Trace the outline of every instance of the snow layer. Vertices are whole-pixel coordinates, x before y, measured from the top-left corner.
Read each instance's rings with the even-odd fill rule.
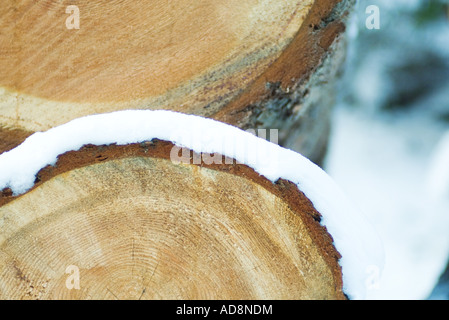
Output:
[[[346,197],[335,183],[323,170],[301,155],[260,138],[252,134],[226,124],[205,118],[168,111],[133,110],[83,117],[47,131],[33,134],[24,143],[12,150],[0,155],[0,190],[9,186],[16,195],[23,193],[33,186],[36,173],[45,166],[55,164],[59,155],[72,150],[78,150],[85,144],[104,145],[115,143],[119,145],[147,141],[154,138],[170,141],[179,146],[188,148],[200,153],[219,153],[252,167],[255,171],[274,182],[281,178],[294,182],[303,191],[323,217],[322,222],[334,239],[334,244],[343,257],[339,261],[343,271],[344,292],[352,299],[363,299],[374,271],[379,271],[383,268],[384,256],[382,244],[374,229]]]

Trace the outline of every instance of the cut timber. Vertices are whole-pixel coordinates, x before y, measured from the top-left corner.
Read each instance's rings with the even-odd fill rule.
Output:
[[[223,160],[219,155],[223,155],[251,168],[253,175],[257,171],[258,183],[268,187],[288,181],[301,190],[316,210],[304,216],[303,222],[310,221],[326,229],[335,241],[321,228],[314,234],[321,234],[327,240],[313,242],[325,244],[322,257],[329,257],[329,266],[334,265],[343,282],[343,291],[351,299],[364,299],[366,292],[366,269],[375,267],[381,269],[384,259],[382,244],[376,232],[335,183],[323,170],[298,153],[274,144],[236,127],[211,119],[165,110],[128,110],[83,117],[42,133],[35,133],[15,149],[0,155],[0,188],[3,208],[20,203],[21,199],[33,194],[38,197],[50,178],[64,177],[70,171],[89,166],[92,162],[82,160],[82,153],[68,159],[68,165],[61,164],[61,155],[76,151],[87,145],[108,146],[115,145],[126,146],[155,140],[167,141],[202,154],[203,164],[196,156],[183,154],[180,160],[179,149],[168,148],[161,158],[166,159],[169,153],[173,165],[186,162],[187,166],[198,163],[200,168],[210,168],[205,164],[214,164],[221,168],[225,162],[224,171],[230,173],[234,170],[231,162]],[[23,229],[36,217],[40,220],[38,212],[47,204],[44,199],[37,205],[34,199],[22,207],[23,211],[4,215],[0,220],[0,225],[5,232],[3,237],[14,242],[7,230],[17,230],[17,222]],[[227,193],[219,188],[213,189],[207,184],[195,179],[204,188],[194,187],[198,195],[197,199],[210,193],[215,198],[221,199]],[[72,193],[94,194],[90,197],[99,201],[103,198],[102,189],[69,187]],[[127,176],[128,170],[120,170],[115,174],[101,177],[104,188],[115,185],[115,180],[120,180],[120,175]],[[94,155],[97,162],[109,163],[116,158],[105,152],[108,147],[99,147],[101,152]],[[152,156],[152,150],[159,149],[151,144],[142,147],[141,157]],[[246,199],[243,187],[236,195],[235,200],[243,199],[240,208],[252,202]],[[137,156],[132,153],[117,154],[119,159]],[[278,224],[274,224],[267,233],[279,231]],[[177,194],[167,192],[167,197],[177,200]],[[64,203],[62,199],[48,204],[59,206]],[[143,191],[149,187],[145,182],[139,186]],[[52,199],[55,192],[41,196]],[[174,186],[172,180],[159,182]],[[302,239],[304,235],[295,233],[295,239]],[[191,182],[190,173],[186,171],[186,180]],[[308,251],[307,243],[303,243],[302,250]],[[260,201],[256,201],[255,210],[252,214],[256,212]],[[327,281],[328,275],[322,274],[323,281]],[[293,245],[290,249],[293,254],[297,248]],[[46,174],[46,170],[50,170],[52,175]],[[91,181],[88,174],[85,181]],[[243,174],[246,179],[251,174]],[[287,237],[288,231],[281,234]],[[142,174],[152,173],[144,170]],[[293,203],[290,210],[295,211]],[[302,254],[301,261],[306,263]],[[283,243],[289,247],[289,241]],[[320,212],[321,217],[313,212]],[[129,186],[135,186],[132,181]],[[269,214],[276,216],[277,212]]]
[[[344,299],[341,269],[338,263],[339,254],[332,244],[332,238],[319,223],[320,215],[296,185],[285,180],[273,183],[243,164],[174,164],[169,158],[173,145],[168,142],[154,140],[150,142],[120,146],[87,146],[60,156],[55,166],[48,166],[40,171],[34,187],[26,193],[16,197],[5,189],[0,199],[0,298],[6,299]],[[73,270],[79,270],[79,289],[71,287],[74,274],[65,272],[70,265]]]
[[[313,160],[323,152],[328,131],[328,99],[316,101],[316,97],[328,95],[327,87],[336,71],[339,60],[331,54],[336,51],[335,40],[344,29],[344,18],[353,0],[243,0],[218,1],[212,0],[100,1],[78,0],[80,29],[68,29],[66,8],[74,1],[37,0],[3,0],[0,11],[0,127],[22,129],[28,132],[42,131],[85,115],[128,109],[167,109],[210,117],[243,128],[277,128],[284,131],[280,143],[299,151]],[[324,73],[324,78],[316,75],[326,59],[335,60]],[[289,130],[299,128],[300,137]]]

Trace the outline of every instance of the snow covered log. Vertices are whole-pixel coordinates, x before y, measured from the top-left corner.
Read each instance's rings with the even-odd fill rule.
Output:
[[[173,144],[160,141],[120,146],[87,146],[78,151],[67,153],[60,157],[55,167],[48,167],[38,173],[39,181],[31,191],[18,198],[3,196],[0,201],[0,219],[6,220],[1,232],[0,267],[0,298],[17,299],[271,299],[343,299],[341,270],[338,264],[339,255],[332,243],[331,237],[319,223],[320,215],[294,184],[285,180],[280,180],[274,184],[245,165],[179,165],[169,161]],[[65,272],[70,265],[79,270],[80,290],[69,290],[65,281],[71,277]]]
[[[367,267],[381,266],[381,248],[375,233],[326,173],[302,156],[232,126],[209,119],[166,111],[123,111],[81,118],[43,133],[35,133],[18,147],[0,156],[0,298],[23,299],[214,299],[339,299],[363,297]],[[182,153],[191,149],[195,153]]]
[[[281,130],[280,144],[300,152],[314,161],[321,158],[327,144],[329,110],[332,96],[329,90],[341,59],[336,40],[344,29],[345,17],[354,0],[258,0],[138,1],[109,1],[95,2],[87,0],[65,1],[3,0],[0,14],[0,127],[24,130],[24,134],[45,130],[82,116],[127,109],[167,109],[214,118],[241,128],[277,128]]]

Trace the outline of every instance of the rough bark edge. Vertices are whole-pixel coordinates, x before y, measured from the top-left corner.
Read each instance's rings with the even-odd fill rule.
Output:
[[[252,110],[247,123],[243,129],[260,127],[267,128],[279,128],[279,145],[297,151],[320,166],[326,154],[331,127],[331,117],[336,95],[336,84],[344,63],[346,51],[346,37],[339,37],[332,45],[324,57],[322,62],[312,74],[307,82],[297,85],[291,89],[283,90],[280,83],[268,83],[267,87],[270,91],[270,98],[256,103],[247,108]]]
[[[356,1],[353,0],[316,1],[293,41],[275,62],[250,86],[240,95],[211,117],[218,120],[243,128],[281,128],[279,144],[299,152],[320,166],[326,154],[330,128],[330,115],[334,102],[333,97],[336,81],[343,65],[346,48],[346,41],[343,37],[349,13]],[[318,129],[307,122],[314,118],[312,114],[320,114],[324,123],[317,126],[322,129],[321,134],[317,133],[317,137],[305,137],[311,126],[316,133]],[[299,138],[304,140],[304,147],[300,146],[293,140]]]
[[[242,164],[237,164],[234,160],[232,165],[228,164],[207,164],[202,161],[201,164],[195,164],[191,161],[192,165],[232,174],[251,180],[285,201],[291,210],[299,214],[312,239],[318,246],[322,257],[332,272],[334,282],[336,286],[335,291],[338,299],[348,299],[343,290],[342,269],[338,262],[341,256],[333,244],[333,239],[325,227],[320,224],[322,215],[314,207],[311,201],[298,188],[296,184],[284,179],[280,179],[274,183],[259,174],[251,168]],[[68,171],[105,161],[138,156],[158,158],[170,160],[170,152],[174,146],[171,142],[154,139],[152,141],[126,145],[105,145],[101,146],[89,145],[83,146],[79,151],[71,151],[59,156],[57,162],[54,166],[48,166],[40,170],[36,177],[34,186],[28,193],[54,177]],[[0,207],[19,198],[24,195],[14,196],[10,188],[5,188],[0,193]]]
[[[269,84],[278,84],[284,93],[292,92],[302,84],[306,83],[321,64],[331,46],[340,34],[346,30],[345,22],[350,9],[354,3],[354,0],[330,0],[328,1],[316,1],[300,28],[296,36],[287,48],[275,62],[251,85],[245,91],[214,115],[212,117],[227,123],[243,127],[252,114],[251,106],[258,103],[262,103],[274,98],[272,90],[269,90]]]

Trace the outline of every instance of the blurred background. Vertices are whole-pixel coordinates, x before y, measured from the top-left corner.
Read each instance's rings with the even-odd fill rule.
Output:
[[[384,242],[386,257],[386,262],[379,285],[369,291],[368,299],[449,299],[449,271],[444,275],[449,257],[449,0],[358,0],[357,8],[348,28],[348,57],[339,85],[338,104],[333,116],[333,125],[329,152],[325,161],[324,168],[355,202],[377,229]],[[379,7],[380,29],[370,29],[366,28],[366,20],[370,15],[365,11],[370,4]]]

